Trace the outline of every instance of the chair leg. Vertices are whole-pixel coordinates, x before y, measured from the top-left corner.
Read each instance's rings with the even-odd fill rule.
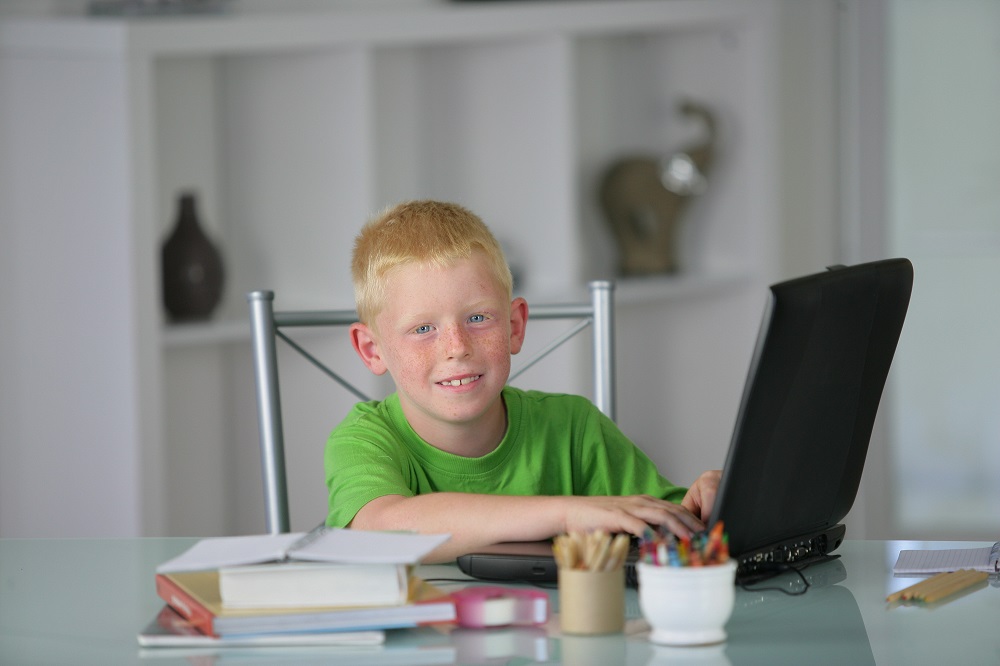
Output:
[[[273,306],[273,291],[256,291],[246,295],[250,306],[251,339],[255,377],[263,488],[265,503],[266,531],[271,534],[288,532],[290,528],[282,428]]]

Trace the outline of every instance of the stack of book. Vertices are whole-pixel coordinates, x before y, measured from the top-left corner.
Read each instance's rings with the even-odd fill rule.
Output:
[[[412,575],[412,567],[449,536],[445,535],[424,535],[321,528],[307,534],[300,533],[203,539],[187,551],[156,568],[156,593],[168,604],[138,637],[142,646],[226,644],[241,645],[365,644],[384,641],[384,630],[455,621],[455,604],[448,595]]]

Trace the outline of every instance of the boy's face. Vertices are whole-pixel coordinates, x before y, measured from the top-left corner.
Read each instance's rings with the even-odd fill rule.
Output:
[[[488,430],[505,429],[505,415],[500,393],[509,376],[512,355],[521,350],[528,307],[522,298],[511,302],[489,273],[483,255],[477,253],[444,269],[417,263],[396,267],[388,276],[385,304],[376,318],[377,332],[358,323],[352,329],[352,341],[363,361],[376,375],[388,371],[394,380],[405,415],[416,432],[432,443],[446,433],[440,429],[452,426],[482,426]]]

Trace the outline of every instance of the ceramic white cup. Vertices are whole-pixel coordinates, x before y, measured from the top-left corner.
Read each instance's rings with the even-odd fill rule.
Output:
[[[697,567],[659,566],[642,562],[637,563],[639,604],[642,614],[651,627],[650,642],[666,645],[705,645],[726,641],[725,625],[731,616],[734,608],[736,563],[731,560],[723,564]]]

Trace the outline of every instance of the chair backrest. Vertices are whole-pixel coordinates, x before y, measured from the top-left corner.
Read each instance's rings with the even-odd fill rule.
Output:
[[[285,334],[282,329],[297,327],[346,326],[358,320],[354,310],[274,311],[274,291],[260,290],[247,294],[250,312],[251,342],[255,377],[266,527],[268,534],[288,532],[290,528],[276,340],[280,338],[325,374],[361,400],[371,399]],[[613,420],[616,416],[615,392],[614,327],[613,283],[609,281],[589,282],[590,301],[585,303],[530,306],[528,320],[578,320],[575,325],[532,356],[511,373],[510,382],[580,332],[589,326],[592,336],[594,403],[601,411]]]

